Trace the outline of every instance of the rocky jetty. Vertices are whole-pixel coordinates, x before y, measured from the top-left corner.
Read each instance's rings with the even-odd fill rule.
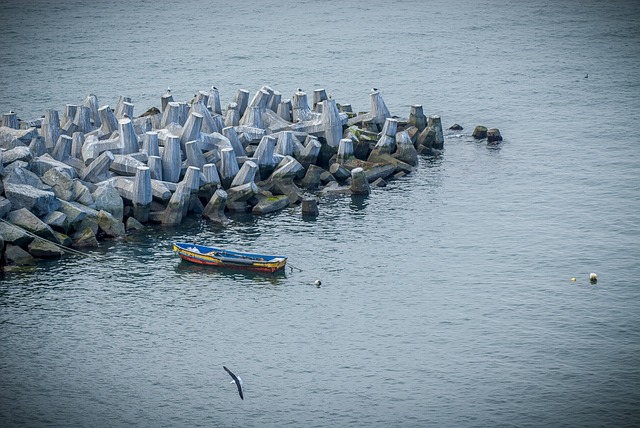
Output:
[[[0,134],[0,227],[1,265],[26,265],[39,258],[59,257],[65,247],[85,248],[99,245],[101,239],[119,237],[150,224],[179,225],[187,215],[197,215],[221,224],[230,223],[233,213],[244,212],[262,215],[300,204],[303,216],[318,216],[318,199],[330,193],[367,195],[390,179],[409,173],[418,165],[418,154],[435,154],[443,149],[444,139],[440,116],[425,116],[421,105],[411,105],[408,121],[392,117],[379,90],[370,92],[370,112],[353,113],[349,104],[339,104],[322,89],[313,91],[311,107],[306,93],[298,89],[288,100],[268,86],[262,86],[252,98],[248,90],[239,89],[223,111],[218,90],[199,91],[190,102],[175,101],[169,92],[160,97],[161,109],[153,107],[134,117],[135,106],[130,98],[121,96],[114,107],[100,105],[95,95],[89,94],[81,105],[67,104],[61,112],[49,110],[38,120],[20,121],[14,112],[4,114]],[[498,130],[489,130],[486,134],[474,135],[494,142],[501,138]]]

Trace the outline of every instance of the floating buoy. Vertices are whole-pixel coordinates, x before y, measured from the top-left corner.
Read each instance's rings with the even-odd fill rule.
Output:
[[[572,277],[571,280],[572,282],[576,282],[577,279],[574,277]]]
[[[589,279],[591,284],[596,284],[597,282],[597,277],[596,273],[590,273]]]

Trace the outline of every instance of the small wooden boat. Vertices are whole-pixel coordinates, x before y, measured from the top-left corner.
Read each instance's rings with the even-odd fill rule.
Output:
[[[283,256],[248,253],[236,251],[226,250],[219,248],[190,243],[174,243],[173,250],[178,253],[180,258],[187,261],[204,265],[227,268],[273,273],[285,268],[287,257]]]

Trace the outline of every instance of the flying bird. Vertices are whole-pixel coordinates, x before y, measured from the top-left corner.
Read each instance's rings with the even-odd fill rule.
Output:
[[[243,383],[242,379],[238,376],[237,376],[232,372],[225,366],[223,366],[224,370],[231,376],[233,380],[230,382],[236,384],[240,398],[243,400],[243,394],[242,387]]]

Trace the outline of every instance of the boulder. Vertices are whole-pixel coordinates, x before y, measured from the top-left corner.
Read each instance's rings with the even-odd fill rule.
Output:
[[[65,247],[69,247],[72,245],[72,241],[70,237],[67,235],[63,233],[54,230],[54,234],[56,237],[56,242]]]
[[[87,218],[93,218],[96,225],[95,228],[97,231],[97,219],[98,211],[89,207],[83,205],[76,202],[71,202],[61,201],[61,204],[58,210],[66,215],[69,222],[69,226],[77,231],[83,229],[81,226],[83,221]]]
[[[28,210],[25,207],[11,212],[7,216],[7,220],[13,224],[20,227],[25,230],[43,238],[49,240],[55,240],[52,228]]]
[[[487,138],[487,128],[484,126],[479,125],[477,126],[476,126],[472,134],[472,137],[476,139],[483,139]]]
[[[58,258],[63,255],[63,251],[57,246],[50,242],[39,239],[36,239],[30,243],[28,247],[28,251],[33,257],[42,258]]]
[[[501,135],[499,130],[496,128],[492,128],[487,130],[487,143],[492,144],[496,144],[502,141],[503,139]]]
[[[24,230],[9,223],[0,222],[0,236],[2,236],[5,243],[9,243],[25,248],[34,238],[25,231]]]
[[[315,198],[305,198],[302,202],[301,206],[302,210],[302,216],[311,217],[318,217],[319,213],[317,201]]]
[[[4,197],[0,195],[0,218],[4,218],[12,209],[12,205],[10,201]]]
[[[87,227],[77,232],[71,237],[73,242],[73,247],[79,248],[98,247],[99,245],[95,235],[93,231],[90,227]]]
[[[92,196],[94,200],[94,206],[96,210],[103,210],[111,214],[115,218],[120,221],[123,221],[124,207],[124,202],[118,191],[111,182],[107,181],[100,184],[97,189],[93,192]]]
[[[257,195],[258,201],[259,201],[252,209],[252,213],[258,215],[265,214],[273,212],[278,211],[289,206],[289,199],[284,195],[276,195],[267,197],[263,195]]]
[[[66,215],[59,211],[54,211],[41,218],[42,221],[51,227],[54,231],[57,230],[62,232],[67,233],[69,229],[69,222]]]
[[[70,175],[65,171],[58,168],[50,168],[42,177],[42,181],[46,184],[52,187],[52,190],[58,199],[69,201],[74,200],[76,195],[75,192],[74,182]]]
[[[90,207],[94,207],[94,200],[88,188],[80,181],[76,180],[74,184],[74,191],[76,196],[75,201],[83,205]]]
[[[135,231],[144,229],[145,226],[133,217],[129,217],[126,222],[125,227],[126,231]]]
[[[38,137],[38,133],[37,129],[32,127],[27,129],[15,129],[3,126],[0,129],[0,148],[7,148],[13,143],[11,142],[17,140],[23,145],[28,145],[32,140],[34,138]]]
[[[14,210],[22,208],[26,208],[37,216],[42,216],[54,211],[60,207],[60,200],[58,200],[53,192],[41,190],[29,185],[5,183],[5,195],[11,203]]]
[[[18,161],[29,162],[33,159],[33,155],[29,147],[25,146],[18,146],[11,149],[7,150],[3,153],[3,163],[7,165],[13,162]]]
[[[126,235],[125,227],[124,223],[116,218],[106,211],[102,210],[98,212],[98,225],[101,231],[106,235],[110,237],[122,237]]]
[[[47,153],[32,160],[30,164],[32,172],[41,177],[51,168],[58,168],[61,170],[66,172],[70,177],[74,178],[78,177],[77,171],[73,167],[62,162],[58,161],[53,158]]]
[[[7,244],[5,248],[4,258],[6,266],[16,266],[31,265],[35,263],[33,256],[19,246],[11,244]]]
[[[30,171],[25,167],[19,166],[18,163],[15,163],[7,168],[2,182],[6,185],[7,183],[29,185],[42,190],[52,191],[51,187],[43,183],[41,179],[34,173]]]

